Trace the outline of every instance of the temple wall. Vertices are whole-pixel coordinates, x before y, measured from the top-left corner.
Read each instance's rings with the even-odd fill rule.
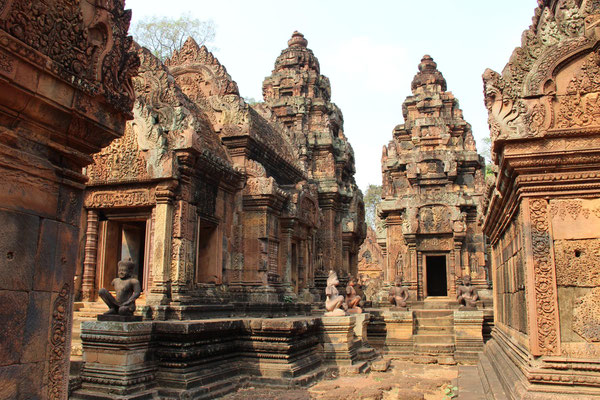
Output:
[[[600,345],[594,342],[598,341],[597,320],[595,316],[599,314],[598,304],[600,281],[600,272],[597,267],[600,263],[600,233],[596,228],[600,223],[600,199],[571,198],[550,200],[550,213],[552,225],[554,254],[557,281],[560,318],[561,345],[563,353],[572,356],[584,354],[594,357],[600,356]]]
[[[130,38],[126,37],[131,14],[123,10],[123,2],[113,2],[99,6],[94,2],[54,2],[13,0],[2,3],[0,19],[0,174],[4,186],[0,194],[0,277],[0,323],[4,330],[0,338],[0,397],[8,399],[66,399],[67,395],[74,275],[83,243],[80,227],[85,178],[80,170],[92,161],[90,156],[122,134],[132,106],[131,77],[137,71],[138,59],[130,50]],[[95,29],[111,33],[111,40],[92,42],[87,40]]]
[[[502,74],[489,70],[484,73],[484,87],[488,111],[495,177],[489,182],[487,209],[484,229],[492,245],[497,327],[486,349],[482,364],[484,371],[488,361],[508,395],[517,398],[587,399],[600,397],[600,377],[598,373],[598,305],[600,298],[600,282],[597,271],[600,236],[600,176],[597,171],[600,158],[600,120],[598,111],[600,60],[597,50],[600,34],[594,23],[600,19],[600,3],[592,0],[581,1],[546,0],[538,2],[532,25],[523,34],[521,47],[515,50]]]
[[[521,341],[522,345],[527,346],[528,322],[528,310],[525,291],[526,267],[524,262],[525,254],[523,247],[522,224],[520,216],[517,212],[496,243],[492,245],[492,272],[494,283],[494,292],[495,326]]]

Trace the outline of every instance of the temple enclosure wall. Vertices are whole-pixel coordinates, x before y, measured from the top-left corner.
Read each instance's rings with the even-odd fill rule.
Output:
[[[598,53],[600,5],[597,1],[548,1],[540,1],[531,26],[523,34],[521,47],[517,48],[501,74],[488,70],[484,74],[485,100],[489,113],[493,157],[496,173],[488,188],[487,213],[484,228],[492,246],[492,273],[494,280],[495,328],[481,364],[486,382],[493,382],[496,374],[503,389],[509,398],[545,399],[550,398],[591,398],[600,395],[598,318],[599,290],[598,273],[600,229],[600,142],[599,95],[600,57]]]

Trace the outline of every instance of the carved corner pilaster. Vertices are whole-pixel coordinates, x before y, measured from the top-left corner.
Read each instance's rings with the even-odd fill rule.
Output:
[[[527,304],[529,311],[529,331],[530,351],[534,356],[549,355],[560,355],[560,327],[557,290],[556,273],[553,254],[552,236],[548,211],[548,200],[540,198],[528,198],[523,200],[524,246],[526,256],[527,292]]]

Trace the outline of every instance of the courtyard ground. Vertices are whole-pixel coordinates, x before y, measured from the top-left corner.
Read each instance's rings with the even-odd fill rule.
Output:
[[[226,396],[223,400],[311,400],[315,399],[330,400],[437,400],[445,399],[480,400],[485,398],[479,380],[476,367],[472,366],[446,366],[434,364],[416,364],[395,360],[386,372],[374,372],[351,376],[344,376],[322,381],[309,388],[287,389],[277,389],[248,387]],[[451,390],[449,396],[445,392],[446,388]]]

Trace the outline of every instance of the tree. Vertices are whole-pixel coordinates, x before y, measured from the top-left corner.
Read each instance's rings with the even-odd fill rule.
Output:
[[[179,50],[190,35],[200,45],[206,45],[214,40],[215,36],[215,23],[211,20],[205,20],[193,19],[188,15],[184,15],[176,19],[155,16],[146,18],[140,21],[133,27],[132,32],[134,39],[142,46],[147,48],[156,56],[163,61],[170,56],[175,50]]]
[[[484,158],[486,163],[485,174],[486,178],[489,175],[493,174],[492,170],[491,151],[491,147],[492,143],[491,138],[490,136],[485,136],[483,139],[483,144],[482,155]]]
[[[365,215],[366,223],[374,230],[376,230],[376,214],[377,206],[381,200],[382,186],[380,185],[369,184],[369,185],[363,199],[365,206]]]

